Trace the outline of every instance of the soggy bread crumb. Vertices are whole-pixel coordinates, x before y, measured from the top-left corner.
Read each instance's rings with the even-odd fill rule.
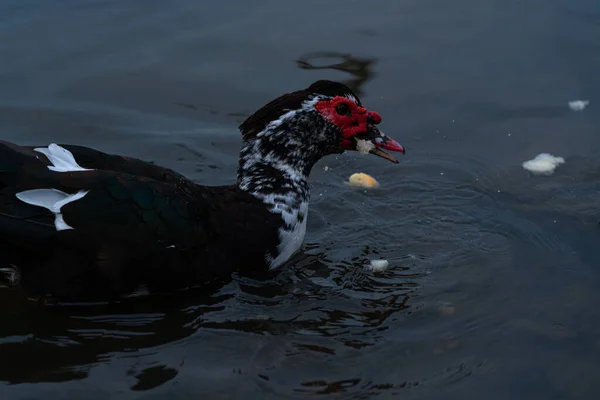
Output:
[[[389,264],[390,263],[386,260],[383,259],[379,260],[371,260],[368,269],[375,272],[382,272],[386,270]]]
[[[552,175],[557,167],[559,165],[565,162],[564,158],[560,157],[556,157],[550,154],[546,153],[538,154],[534,159],[527,161],[522,164],[523,168],[537,175]]]
[[[582,111],[589,105],[590,101],[588,100],[575,100],[569,102],[569,107],[574,111]]]
[[[379,187],[379,183],[372,177],[364,173],[355,173],[350,176],[348,184],[353,187],[370,188],[375,188]]]
[[[375,144],[370,141],[361,139],[358,139],[356,143],[356,149],[358,150],[361,155],[369,154],[370,151],[376,147]]]

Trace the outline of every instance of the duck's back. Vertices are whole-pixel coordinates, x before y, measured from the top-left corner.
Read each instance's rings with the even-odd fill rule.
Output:
[[[143,284],[151,290],[167,290],[193,285],[229,275],[232,270],[264,263],[265,245],[271,242],[275,247],[278,220],[251,196],[234,186],[214,187],[201,186],[172,171],[136,159],[107,154],[80,146],[49,146],[45,148],[23,147],[0,141],[0,268],[14,281],[18,280],[32,294],[51,294],[57,297],[103,297],[131,292]]]

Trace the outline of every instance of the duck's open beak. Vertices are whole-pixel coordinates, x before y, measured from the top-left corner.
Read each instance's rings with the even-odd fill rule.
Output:
[[[382,149],[399,152],[403,154],[405,153],[405,149],[398,142],[384,134],[373,124],[368,124],[366,133],[357,135],[355,137],[355,142],[356,150],[373,154],[395,163],[400,163],[397,159],[388,153],[382,150]]]

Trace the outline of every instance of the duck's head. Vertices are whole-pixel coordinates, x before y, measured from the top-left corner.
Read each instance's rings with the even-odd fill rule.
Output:
[[[319,80],[305,89],[283,95],[268,103],[244,121],[240,126],[245,145],[242,151],[242,158],[247,158],[252,154],[269,164],[283,163],[297,170],[303,170],[308,174],[312,165],[322,157],[331,154],[342,153],[347,150],[373,154],[398,164],[398,160],[383,150],[405,153],[404,148],[397,142],[380,131],[377,126],[383,120],[377,112],[367,110],[350,88],[338,82]]]

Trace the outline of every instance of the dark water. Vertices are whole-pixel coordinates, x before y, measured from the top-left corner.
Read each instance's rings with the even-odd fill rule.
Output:
[[[133,298],[116,305],[78,305],[42,308],[5,289],[0,291],[0,399],[165,399],[391,398],[420,399],[592,399],[600,396],[600,159],[600,4],[594,0],[531,0],[273,1],[73,1],[10,0],[0,3],[0,138],[25,144],[75,143],[155,161],[207,184],[233,182],[240,139],[236,126],[247,114],[283,92],[301,88],[320,78],[343,80],[357,88],[366,106],[384,115],[383,129],[409,149],[399,166],[371,157],[347,154],[322,160],[312,173],[312,200],[305,249],[286,270],[265,280],[237,279],[212,293]],[[521,169],[521,162],[547,151],[567,160],[551,177],[534,176]],[[381,189],[369,192],[350,190],[343,182],[353,171],[369,172],[381,182]],[[372,258],[388,258],[391,268],[377,275],[363,267]],[[583,113],[569,110],[568,100],[592,100]]]

